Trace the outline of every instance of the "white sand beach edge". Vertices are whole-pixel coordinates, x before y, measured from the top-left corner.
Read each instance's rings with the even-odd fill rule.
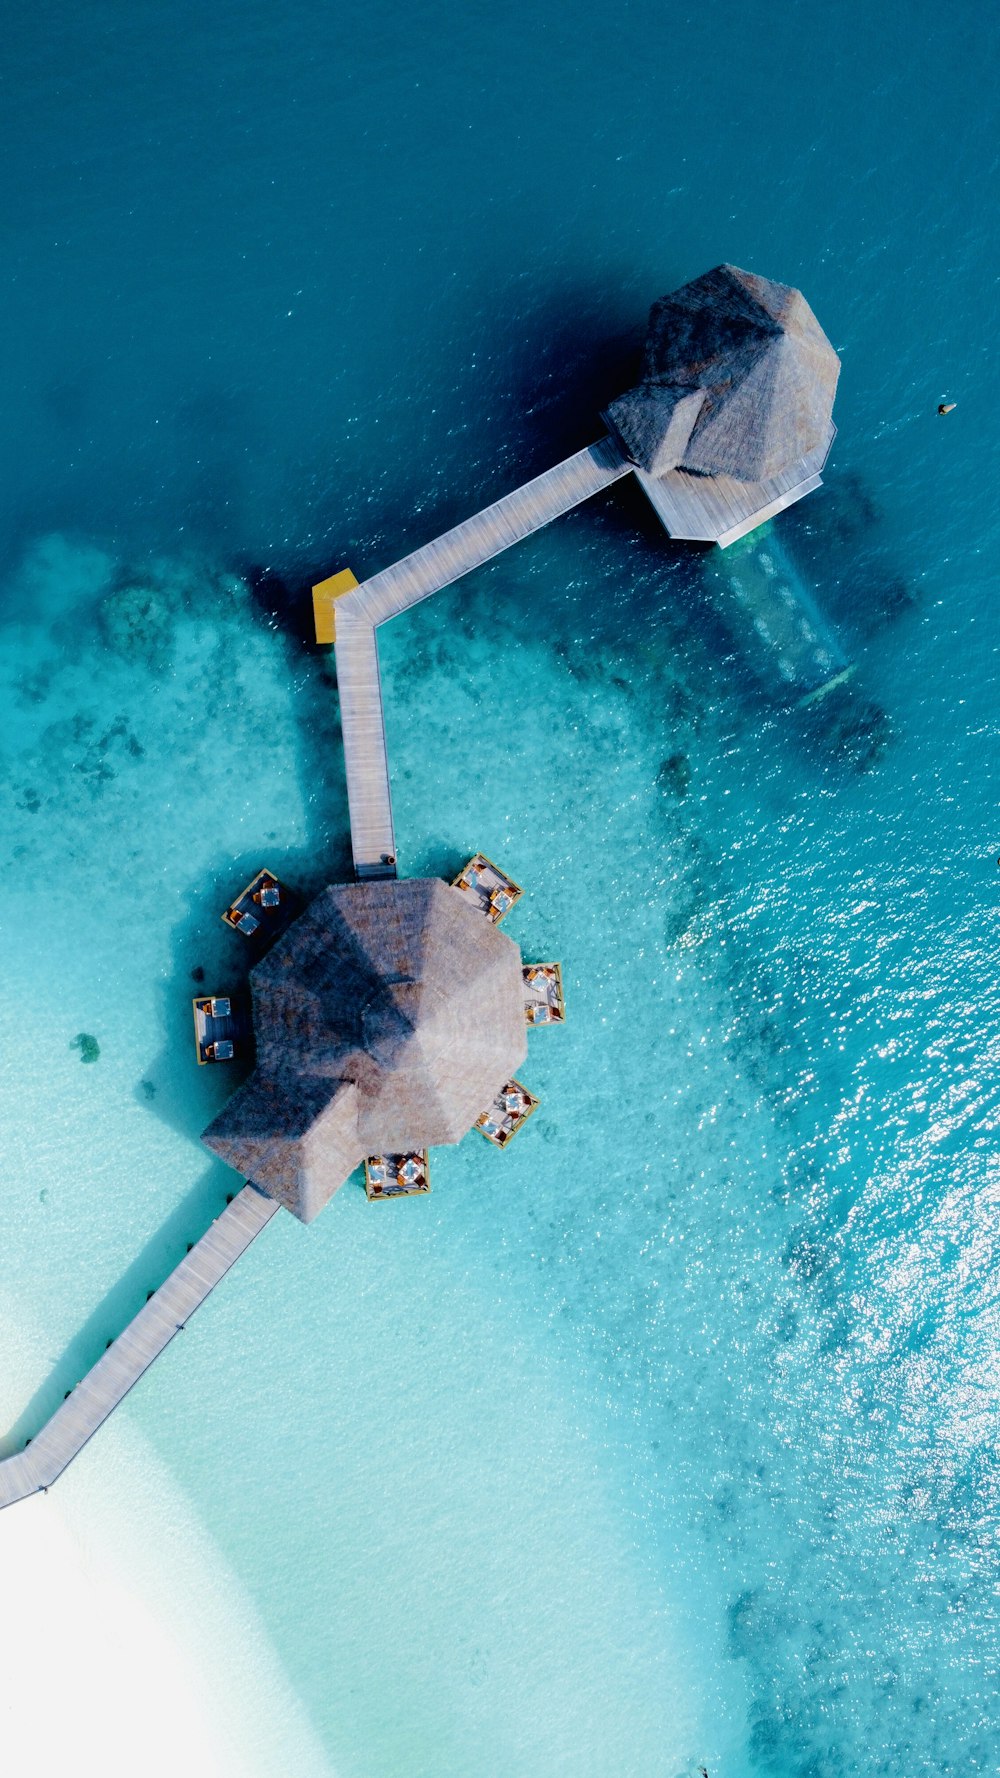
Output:
[[[0,1738],[12,1769],[50,1773],[77,1771],[82,1750],[88,1749],[108,1778],[131,1778],[138,1771],[151,1778],[183,1771],[193,1778],[250,1778],[251,1770],[214,1731],[190,1661],[137,1594],[126,1591],[111,1570],[75,1540],[61,1514],[46,1496],[7,1510],[0,1519],[0,1557],[5,1599],[0,1655],[4,1677],[0,1708]]]
[[[163,1465],[120,1411],[54,1487],[0,1513],[0,1575],[5,1603],[0,1626],[0,1742],[6,1769],[51,1774],[80,1770],[84,1752],[106,1778],[177,1778],[288,1778],[336,1778],[282,1669],[251,1600],[193,1514]],[[10,1364],[3,1394],[21,1368],[11,1347],[25,1339],[23,1321],[13,1341],[8,1320],[3,1349]]]

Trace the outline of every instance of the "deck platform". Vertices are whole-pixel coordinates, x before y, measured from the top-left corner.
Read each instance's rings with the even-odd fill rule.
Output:
[[[257,941],[269,944],[302,910],[302,900],[267,868],[261,868],[220,917],[231,929]]]
[[[631,473],[633,466],[607,436],[570,457],[361,584],[336,593],[335,630],[336,663],[355,871],[360,879],[395,876],[396,858],[382,696],[375,633],[380,624],[402,613]],[[318,613],[338,576],[334,576],[313,588]]]
[[[239,1002],[228,996],[202,996],[195,996],[192,1001],[197,1061],[199,1065],[215,1064],[241,1057],[246,1053],[247,1021]]]
[[[426,1151],[415,1151],[411,1153],[369,1156],[365,1161],[365,1186],[369,1200],[378,1200],[411,1195],[424,1195],[430,1192],[429,1158]]]
[[[323,645],[332,645],[336,639],[336,601],[359,584],[351,569],[344,569],[314,586],[312,590],[315,634],[317,643]]]
[[[469,895],[482,913],[494,924],[499,924],[520,898],[523,892],[521,887],[516,883],[483,853],[477,853],[469,860],[451,886]]]
[[[267,1224],[280,1206],[249,1184],[241,1190],[46,1423],[38,1435],[19,1452],[0,1461],[0,1509],[49,1486],[57,1479]]]
[[[522,973],[524,984],[526,1021],[530,1027],[565,1022],[565,1004],[560,963],[556,962],[523,965]]]
[[[477,1120],[474,1127],[495,1146],[503,1149],[537,1108],[540,1102],[517,1079],[512,1079],[503,1086],[490,1106]]]
[[[827,439],[808,456],[797,460],[773,478],[756,484],[741,483],[724,475],[704,476],[677,470],[656,477],[636,467],[636,479],[670,536],[691,541],[716,542],[724,550],[821,485],[821,473],[837,430],[831,422]]]

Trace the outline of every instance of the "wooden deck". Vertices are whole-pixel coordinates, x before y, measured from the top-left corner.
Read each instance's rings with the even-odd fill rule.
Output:
[[[680,540],[716,542],[723,550],[821,485],[821,473],[837,429],[831,424],[827,440],[810,455],[790,465],[785,471],[769,480],[751,486],[722,475],[698,477],[678,470],[656,477],[636,468],[637,481],[670,535]]]
[[[395,875],[396,853],[375,629],[554,520],[633,471],[610,438],[605,438],[560,463],[337,599],[335,645],[354,862],[359,879]]]
[[[494,924],[499,924],[511,910],[523,894],[522,888],[483,853],[476,853],[454,880],[452,886],[470,896],[479,910]]]
[[[219,1042],[230,1042],[233,1046],[235,1059],[240,1057],[249,1046],[248,1017],[238,998],[234,1001],[230,996],[214,995],[215,1000],[229,1001],[230,1012],[224,1015],[212,1014],[209,1009],[211,996],[200,995],[192,998],[196,1057],[199,1066],[218,1065],[216,1058],[205,1055],[206,1047]]]
[[[361,879],[396,876],[396,856],[382,696],[375,628],[367,618],[344,609],[344,600],[337,615],[336,662],[353,857],[357,876]]]
[[[399,614],[509,548],[631,472],[633,468],[608,437],[560,463],[371,578],[337,602],[337,629],[347,608],[377,625]]]
[[[735,484],[725,485],[727,478],[703,478],[708,484],[707,489],[698,488],[692,495],[679,486],[680,479],[677,475],[655,478],[637,469],[637,480],[670,536],[689,541],[715,542],[725,549],[821,485],[822,478],[819,474],[798,478],[749,513],[730,496]]]
[[[241,1190],[23,1451],[0,1461],[0,1509],[51,1485],[72,1461],[277,1211],[278,1203],[248,1185]]]

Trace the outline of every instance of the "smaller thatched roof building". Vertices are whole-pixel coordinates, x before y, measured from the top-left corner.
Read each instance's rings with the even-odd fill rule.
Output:
[[[524,1060],[527,1049],[521,959],[517,947],[460,892],[436,879],[387,880],[326,888],[250,974],[258,1062],[255,1071],[203,1133],[203,1141],[229,1165],[308,1222],[368,1155],[416,1151],[461,1140]]]
[[[612,403],[605,416],[667,530],[676,537],[729,544],[816,486],[833,438],[832,410],[840,361],[799,290],[723,264],[659,301],[651,311],[641,383]]]

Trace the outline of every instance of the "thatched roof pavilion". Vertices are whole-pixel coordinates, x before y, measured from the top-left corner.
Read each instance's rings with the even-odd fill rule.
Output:
[[[312,1219],[367,1155],[420,1150],[461,1139],[523,1062],[527,1049],[521,958],[517,946],[458,891],[437,879],[384,880],[326,888],[250,973],[258,1061],[255,1071],[204,1132],[203,1139],[216,1154],[306,1222]]]
[[[793,288],[723,264],[655,303],[650,316],[641,383],[613,402],[605,415],[668,531],[672,536],[728,544],[817,486],[835,431],[831,415],[840,362],[802,294]]]

